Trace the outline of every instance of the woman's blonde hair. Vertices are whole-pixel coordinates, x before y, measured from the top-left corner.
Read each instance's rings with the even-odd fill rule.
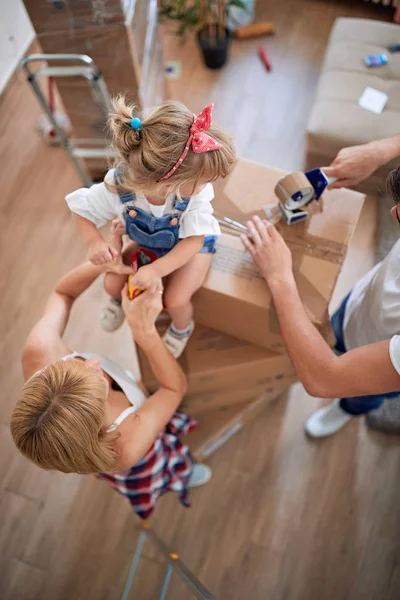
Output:
[[[159,182],[161,178],[167,174],[180,158],[188,141],[191,126],[194,119],[193,113],[182,103],[175,101],[167,101],[152,110],[148,116],[142,120],[141,129],[133,129],[129,123],[137,113],[135,105],[127,103],[124,96],[120,95],[113,102],[114,112],[110,113],[108,123],[113,145],[117,155],[116,166],[121,166],[120,175],[116,186],[107,185],[113,191],[119,190],[128,191],[157,192],[168,183],[170,193],[178,193],[181,186],[192,185],[194,190],[200,182],[210,182],[229,174],[236,160],[235,150],[231,137],[219,127],[212,125],[208,133],[217,141],[223,145],[222,149],[196,154],[191,149],[180,166],[168,180]]]
[[[85,367],[82,361],[72,359],[65,361],[61,360],[50,365],[26,382],[11,417],[11,432],[15,443],[22,454],[43,469],[86,474],[100,472],[109,472],[115,470],[117,455],[112,444],[118,436],[117,432],[106,433],[102,424],[105,410],[106,394],[104,383]]]

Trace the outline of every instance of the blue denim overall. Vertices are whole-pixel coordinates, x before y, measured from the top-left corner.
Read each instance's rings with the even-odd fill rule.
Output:
[[[157,257],[161,257],[165,255],[180,242],[179,231],[180,218],[190,202],[190,198],[181,198],[175,197],[172,213],[161,217],[156,217],[135,206],[136,195],[132,192],[119,193],[119,197],[122,203],[126,205],[127,210],[126,215],[126,231],[130,238],[134,241],[142,248],[147,249],[155,253]],[[204,244],[200,252],[203,253],[215,253],[216,235],[204,236]],[[118,186],[117,173],[115,174],[115,181]],[[130,210],[134,212],[135,216],[129,214]]]

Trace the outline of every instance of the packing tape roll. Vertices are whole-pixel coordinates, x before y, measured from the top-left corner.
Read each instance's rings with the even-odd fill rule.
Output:
[[[275,193],[281,203],[289,210],[294,210],[306,205],[314,198],[315,192],[304,172],[295,172],[281,178],[276,185],[275,189]]]

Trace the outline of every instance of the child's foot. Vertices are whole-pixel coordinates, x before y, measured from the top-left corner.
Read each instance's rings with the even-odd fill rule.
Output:
[[[163,341],[165,345],[174,357],[175,358],[179,358],[183,352],[194,330],[195,326],[194,322],[192,320],[188,327],[184,330],[178,330],[173,326],[172,322],[163,336]]]
[[[210,480],[212,476],[212,472],[211,468],[207,465],[200,463],[195,464],[195,465],[189,481],[189,487],[197,487],[206,484]]]
[[[108,332],[113,332],[117,330],[122,324],[125,318],[125,315],[121,305],[121,302],[111,297],[109,297],[106,304],[102,309],[100,316],[100,324],[103,329]]]

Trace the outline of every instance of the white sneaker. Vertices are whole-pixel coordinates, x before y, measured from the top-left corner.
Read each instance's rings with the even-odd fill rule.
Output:
[[[340,406],[339,399],[336,399],[325,407],[314,412],[305,423],[305,430],[308,435],[314,438],[324,438],[337,432],[353,418],[350,414],[344,411]]]
[[[124,312],[120,303],[111,297],[109,297],[106,304],[102,309],[100,316],[100,324],[103,329],[108,332],[113,332],[117,330],[122,324],[124,322],[125,316]]]
[[[171,353],[176,359],[181,356],[190,338],[193,333],[195,326],[193,320],[189,325],[186,333],[182,335],[176,335],[171,328],[172,323],[168,328],[162,338],[165,345]]]
[[[209,466],[202,463],[197,463],[194,467],[192,474],[189,481],[189,487],[197,487],[205,484],[211,479],[212,475],[212,471]]]

